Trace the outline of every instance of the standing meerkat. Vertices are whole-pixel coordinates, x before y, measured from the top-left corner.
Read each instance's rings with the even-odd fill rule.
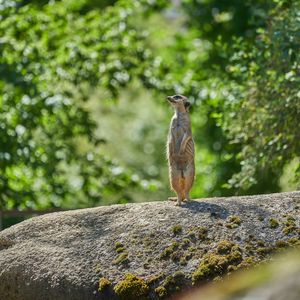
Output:
[[[177,200],[176,205],[180,205],[183,200],[189,201],[190,199],[189,193],[193,184],[195,175],[194,150],[194,142],[192,136],[190,121],[188,110],[190,103],[186,97],[182,95],[167,96],[167,99],[173,108],[175,112],[171,120],[167,143],[167,154],[169,169],[169,173],[170,185],[177,195]]]

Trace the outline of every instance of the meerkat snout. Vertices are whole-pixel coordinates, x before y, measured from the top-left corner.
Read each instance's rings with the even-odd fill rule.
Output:
[[[195,173],[194,154],[194,144],[192,136],[190,121],[188,110],[190,103],[186,97],[182,95],[173,95],[166,98],[173,108],[175,112],[172,118],[167,143],[167,154],[169,170],[170,185],[177,195],[177,205],[180,205],[184,199],[189,200],[190,198],[189,193],[193,185]]]

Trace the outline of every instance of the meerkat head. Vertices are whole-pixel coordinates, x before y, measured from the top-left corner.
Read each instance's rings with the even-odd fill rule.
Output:
[[[189,106],[190,106],[190,102],[188,101],[187,97],[186,97],[182,95],[176,94],[178,95],[168,96],[167,95],[167,99],[172,106],[173,107],[179,109],[184,110],[188,112]]]

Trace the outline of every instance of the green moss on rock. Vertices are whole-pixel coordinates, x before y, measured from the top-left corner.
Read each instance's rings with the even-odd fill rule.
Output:
[[[285,227],[283,229],[283,233],[287,235],[292,233],[296,231],[297,229],[296,224],[295,220],[296,221],[294,217],[290,216],[286,216],[286,221],[284,223]]]
[[[123,243],[122,243],[118,241],[116,242],[115,243],[115,247],[116,249],[120,247],[123,247],[124,246]]]
[[[262,240],[257,240],[256,244],[257,242],[257,246],[261,247],[265,247],[265,242]]]
[[[270,254],[275,250],[271,247],[260,247],[256,249],[258,255],[259,254],[261,256],[267,256],[265,255]]]
[[[122,264],[125,264],[129,262],[128,256],[128,252],[126,251],[123,252],[114,260],[111,262],[115,265]]]
[[[208,231],[207,227],[203,226],[193,226],[189,228],[188,232],[188,236],[191,240],[195,242],[197,239],[197,238],[202,241],[206,240],[208,235]]]
[[[250,257],[246,257],[237,267],[237,269],[241,269],[245,268],[247,269],[253,266],[257,263],[256,258],[253,256],[248,256]]]
[[[160,256],[160,258],[165,259],[165,258],[169,258],[175,251],[180,245],[180,244],[176,241],[172,243],[173,244],[169,246],[164,249]]]
[[[228,222],[226,223],[226,227],[230,229],[233,229],[239,227],[241,225],[242,221],[240,217],[235,215],[231,215],[233,216],[229,216]]]
[[[159,274],[152,276],[147,280],[147,282],[149,286],[156,283],[164,277],[166,275],[163,273],[159,273]]]
[[[190,239],[186,238],[185,237],[182,241],[182,247],[185,248],[189,246],[191,242]]]
[[[293,225],[289,226],[287,226],[283,228],[283,233],[287,235],[290,234],[295,231],[296,227]]]
[[[176,262],[180,261],[182,254],[180,252],[176,251],[174,252],[170,255],[170,257],[174,262]]]
[[[204,259],[203,260],[200,264],[196,271],[192,274],[192,280],[194,284],[199,282],[203,282],[213,278],[220,271],[223,269],[222,266],[225,262],[225,258],[219,255],[216,255],[212,253],[205,255]]]
[[[133,274],[129,273],[127,273],[122,281],[119,282],[114,288],[114,290],[118,297],[122,300],[136,300],[138,299],[143,300],[147,299],[147,295],[149,291],[149,287],[145,281],[145,280]]]
[[[101,279],[100,277],[99,284],[99,289],[98,287],[99,292],[104,292],[109,289],[111,285],[111,281],[104,277],[102,277]]]
[[[217,252],[220,254],[226,254],[230,253],[231,249],[232,248],[234,244],[231,242],[227,240],[224,240],[220,242],[217,247]]]
[[[201,226],[202,227],[198,227],[197,230],[197,234],[199,239],[203,241],[203,240],[207,239],[208,231],[209,230],[205,227]]]
[[[242,222],[240,217],[235,215],[233,215],[229,217],[229,222],[232,223],[239,225],[242,223],[240,222]]]
[[[197,240],[196,239],[196,235],[194,231],[193,230],[189,230],[188,233],[188,238],[192,240],[193,241]]]
[[[187,262],[186,257],[181,257],[179,261],[179,264],[183,266],[187,265]]]
[[[174,226],[173,225],[172,231],[174,235],[176,235],[182,232],[182,226],[178,224]]]
[[[296,237],[292,237],[294,238],[290,238],[288,241],[289,245],[294,246],[300,246],[300,239]]]
[[[155,237],[152,236],[154,235],[149,235],[149,236],[144,238],[143,240],[143,244],[148,247],[152,245],[156,245],[157,244],[157,240],[156,242]]]
[[[117,253],[121,253],[125,251],[125,249],[124,244],[118,241],[116,242],[115,243],[115,249]]]
[[[161,286],[158,286],[155,290],[155,292],[158,296],[160,299],[165,298],[168,294],[168,293],[165,287]]]
[[[231,253],[226,256],[227,260],[229,264],[233,264],[235,265],[239,264],[242,260],[243,259],[241,251],[237,249],[232,248],[232,249]]]
[[[288,243],[286,241],[278,240],[280,241],[276,241],[275,246],[277,248],[284,248],[288,247]]]
[[[185,288],[189,285],[188,282],[188,281],[185,277],[184,273],[180,271],[178,271],[173,274],[174,275],[167,276],[162,285],[166,290],[167,291],[167,295],[170,295],[179,291]]]
[[[118,247],[120,248],[116,248],[116,252],[119,253],[126,251],[125,250],[125,248],[123,247]]]
[[[279,226],[279,222],[275,219],[274,218],[270,218],[269,221],[269,227],[273,229],[277,228]]]
[[[196,251],[197,250],[194,246],[190,246],[188,249],[188,251],[192,253]]]
[[[0,250],[9,248],[10,247],[14,244],[12,241],[6,238],[0,238]]]
[[[251,242],[247,242],[249,243],[246,243],[244,247],[245,251],[251,255],[253,255],[255,252],[255,247],[253,243]]]
[[[192,278],[193,284],[195,284],[211,280],[226,273],[228,270],[232,270],[241,263],[243,259],[242,255],[242,251],[239,246],[229,241],[225,240],[225,241],[220,242],[215,252],[210,252],[204,255],[202,260],[196,271],[192,274]]]
[[[228,273],[229,272],[232,272],[237,270],[237,267],[233,265],[229,265],[227,268]]]

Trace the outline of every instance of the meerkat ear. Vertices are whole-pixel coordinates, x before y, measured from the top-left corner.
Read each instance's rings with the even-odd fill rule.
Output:
[[[188,111],[190,106],[191,106],[191,103],[188,101],[187,100],[184,104],[186,111]]]

